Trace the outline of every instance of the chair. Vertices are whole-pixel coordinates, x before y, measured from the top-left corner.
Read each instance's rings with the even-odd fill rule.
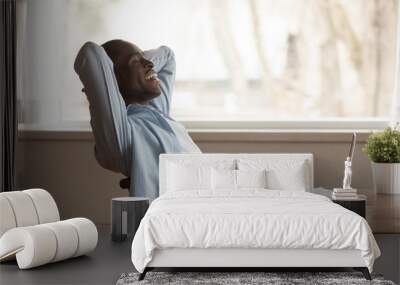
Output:
[[[124,189],[128,189],[129,191],[131,180],[130,182],[130,177],[126,177],[128,178],[121,179],[119,183],[121,188]]]
[[[83,255],[95,249],[98,239],[98,233],[96,227],[93,222],[85,218],[75,218],[61,221],[56,203],[50,194],[46,191],[42,189],[28,189],[30,190],[5,192],[0,193],[0,262],[16,259],[20,269],[26,269]]]

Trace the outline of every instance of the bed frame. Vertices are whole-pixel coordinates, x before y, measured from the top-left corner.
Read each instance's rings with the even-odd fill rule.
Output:
[[[200,268],[210,270],[222,268],[228,268],[235,271],[242,271],[258,269],[282,268],[338,268],[349,267],[362,272],[367,281],[372,279],[359,250],[340,250],[318,249],[276,249],[220,248],[201,249],[193,248],[171,248],[169,249],[156,250],[152,260],[145,269],[139,276],[139,280],[143,280],[147,272],[156,268],[180,268],[189,269]],[[187,160],[213,161],[246,158],[264,158],[276,160],[285,160],[289,159],[305,161],[308,166],[306,175],[308,183],[307,187],[307,191],[313,190],[313,158],[312,154],[162,154],[160,157],[160,166],[159,183],[160,195],[166,192],[165,186],[166,184],[168,162],[181,162]]]
[[[139,280],[143,280],[147,272],[156,268],[164,268],[205,269],[208,271],[213,271],[213,269],[229,268],[235,271],[252,271],[255,269],[262,271],[266,269],[277,268],[284,268],[290,270],[290,268],[341,268],[345,267],[361,271],[367,280],[372,279],[359,250],[335,250],[303,249],[239,249],[235,248],[219,249],[196,249],[170,248],[172,249],[156,250],[154,253],[153,259],[139,276]]]

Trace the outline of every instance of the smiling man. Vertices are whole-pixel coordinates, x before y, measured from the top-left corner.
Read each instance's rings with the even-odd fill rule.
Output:
[[[91,123],[95,140],[95,156],[100,165],[107,169],[124,174],[131,179],[129,191],[131,196],[142,196],[153,198],[158,197],[158,162],[160,153],[196,153],[201,152],[191,139],[183,125],[177,122],[170,117],[171,98],[175,76],[175,60],[173,51],[167,47],[163,46],[153,50],[143,51],[133,44],[122,40],[112,40],[105,43],[101,47],[91,42],[86,43],[79,52],[74,67],[84,85],[84,90],[90,105]]]
[[[103,44],[102,46],[114,64],[114,70],[121,94],[127,106],[132,103],[136,103],[147,104],[152,99],[161,94],[161,87],[156,70],[154,68],[159,69],[158,72],[164,71],[168,73],[168,78],[166,78],[166,86],[169,90],[165,91],[171,92],[173,82],[175,74],[175,62],[172,50],[166,47],[160,47],[158,50],[146,52],[148,58],[143,51],[133,44],[122,40],[112,40]],[[153,61],[160,65],[155,68]]]

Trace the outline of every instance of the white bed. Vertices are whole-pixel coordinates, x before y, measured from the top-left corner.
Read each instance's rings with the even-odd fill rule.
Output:
[[[313,188],[313,160],[311,154],[165,154],[160,156],[160,197],[153,202],[141,223],[132,244],[132,262],[143,278],[148,269],[156,267],[345,267],[361,268],[367,279],[375,261],[380,253],[371,231],[366,221],[358,215],[339,206],[323,196],[310,193]],[[267,183],[262,189],[259,185],[264,173]],[[235,175],[234,180],[235,185],[231,186],[230,175]],[[213,175],[208,175],[211,166]],[[189,171],[196,168],[196,172]]]

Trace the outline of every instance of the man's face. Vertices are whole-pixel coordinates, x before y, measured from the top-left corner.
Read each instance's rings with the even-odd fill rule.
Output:
[[[154,66],[152,62],[144,58],[143,51],[136,46],[128,42],[122,41],[117,43],[112,58],[114,65],[114,69],[120,90],[127,104],[132,103],[144,103],[160,95],[161,92],[160,87],[159,80],[156,73],[153,69]]]

